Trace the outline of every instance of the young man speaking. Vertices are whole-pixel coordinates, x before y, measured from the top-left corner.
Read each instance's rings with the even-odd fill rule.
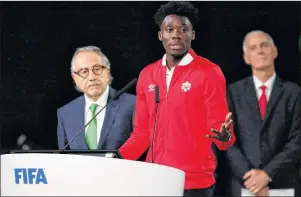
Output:
[[[230,128],[232,120],[228,108],[226,98],[226,84],[222,71],[218,66],[206,59],[197,55],[191,48],[191,42],[196,37],[193,28],[198,19],[198,10],[189,3],[185,2],[169,2],[159,8],[154,18],[159,27],[158,38],[162,41],[165,52],[163,58],[149,65],[143,69],[139,76],[136,93],[136,109],[133,134],[119,150],[122,156],[126,159],[136,160],[146,149],[150,147],[146,161],[155,163],[181,169],[186,173],[185,182],[185,196],[195,195],[200,196],[210,196],[212,187],[215,183],[214,172],[216,165],[215,157],[212,151],[212,141],[221,151],[229,148],[235,141],[235,137]],[[154,128],[156,113],[155,86],[159,87],[159,101],[156,126],[156,132],[153,139]],[[154,148],[150,145],[154,139]]]

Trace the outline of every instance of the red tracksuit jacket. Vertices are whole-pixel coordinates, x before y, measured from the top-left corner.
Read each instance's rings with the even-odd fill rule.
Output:
[[[159,87],[160,102],[158,110],[157,127],[154,140],[154,163],[168,166],[183,170],[186,174],[185,181],[185,189],[207,188],[215,183],[213,174],[216,166],[215,156],[212,151],[212,141],[216,144],[219,149],[224,150],[230,147],[235,141],[235,137],[232,130],[230,142],[221,142],[214,139],[208,139],[205,135],[211,133],[210,128],[220,129],[221,125],[225,120],[228,110],[226,99],[226,85],[224,76],[220,68],[208,60],[197,55],[190,48],[189,52],[175,68],[168,91],[167,92],[166,73],[167,68],[165,56],[161,59],[149,65],[142,70],[139,76],[136,91],[136,109],[134,121],[134,129],[130,137],[127,141],[119,150],[121,155],[126,159],[137,160],[151,144],[152,136],[154,128],[155,106],[155,97],[154,84]],[[148,163],[151,159],[151,149],[150,147],[146,160]]]

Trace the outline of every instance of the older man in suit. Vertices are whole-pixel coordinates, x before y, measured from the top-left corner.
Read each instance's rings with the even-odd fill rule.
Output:
[[[243,44],[244,57],[245,63],[251,66],[253,76],[241,80],[229,86],[228,91],[228,101],[230,110],[233,114],[233,122],[237,140],[235,144],[225,152],[231,169],[230,191],[232,196],[241,196],[241,188],[245,188],[257,196],[267,196],[270,188],[296,188],[297,184],[294,180],[297,180],[298,170],[296,168],[298,160],[300,160],[300,88],[295,84],[283,80],[276,74],[274,61],[278,54],[277,49],[273,40],[270,35],[262,31],[252,31],[246,35]]]
[[[64,106],[57,110],[58,124],[57,128],[58,140],[58,146],[61,150],[91,119],[117,92],[109,85],[112,79],[110,71],[110,63],[108,59],[98,47],[88,46],[77,49],[71,61],[71,73],[77,89],[85,94],[73,100]],[[103,110],[97,116],[86,128],[69,146],[70,149],[118,149],[129,137],[133,129],[132,124],[136,96],[124,93],[112,102]]]

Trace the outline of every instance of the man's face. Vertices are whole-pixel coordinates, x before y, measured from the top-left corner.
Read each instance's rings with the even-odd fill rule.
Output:
[[[246,50],[244,54],[244,59],[246,63],[246,64],[251,65],[252,69],[259,70],[265,70],[269,68],[274,66],[274,61],[277,56],[277,49],[269,40],[265,34],[261,33],[253,33],[255,34],[249,36],[246,41],[245,44]]]
[[[73,63],[73,71],[76,73],[72,73],[73,80],[75,81],[77,87],[83,92],[87,95],[92,98],[97,98],[102,95],[105,90],[105,89],[109,83],[110,77],[110,70],[106,67],[104,65],[103,59],[97,54],[93,52],[89,52],[85,51],[86,52],[81,52],[75,56]],[[94,72],[92,70],[93,68]]]
[[[160,41],[162,41],[164,47],[167,54],[171,55],[175,57],[180,57],[184,55],[189,49],[191,46],[191,40],[194,40],[195,36],[195,32],[192,30],[192,26],[190,22],[187,17],[184,17],[176,15],[170,15],[166,16],[161,25],[161,29],[158,33],[158,37]]]

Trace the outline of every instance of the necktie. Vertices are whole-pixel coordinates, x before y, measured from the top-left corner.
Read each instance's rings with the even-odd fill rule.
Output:
[[[86,142],[90,150],[91,149],[97,149],[97,140],[98,142],[97,135],[97,120],[95,117],[90,123],[88,127],[88,129],[86,135]],[[95,115],[96,113],[97,104],[93,104],[90,107],[91,113],[91,117],[92,119]]]
[[[264,86],[259,87],[262,89],[262,94],[259,100],[259,105],[260,109],[261,119],[263,120],[265,115],[267,103],[266,91],[266,87]]]

